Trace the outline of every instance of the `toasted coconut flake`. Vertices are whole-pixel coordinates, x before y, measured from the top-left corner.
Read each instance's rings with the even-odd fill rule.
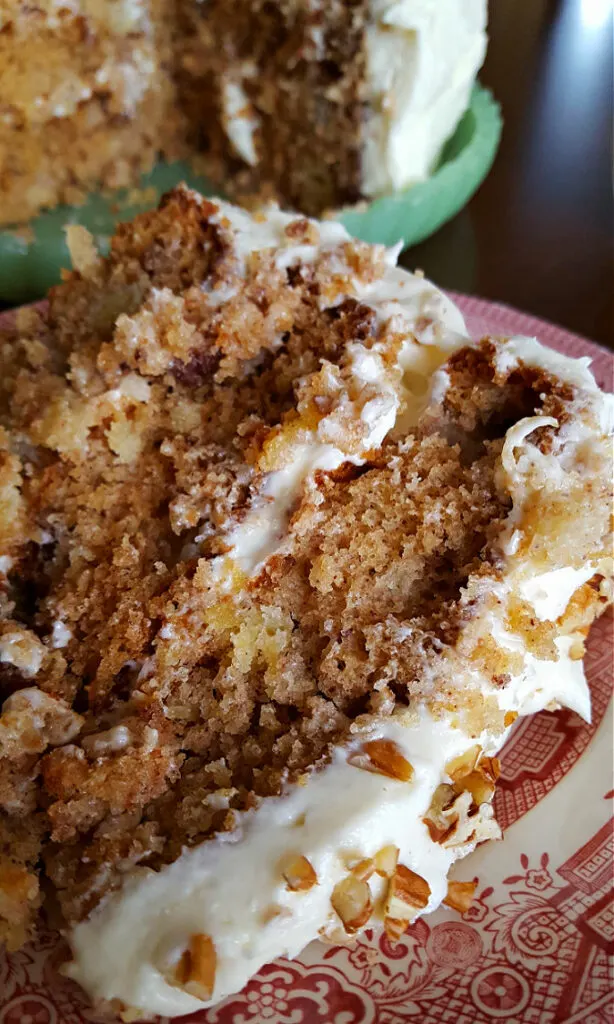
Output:
[[[316,873],[308,859],[302,855],[295,856],[285,862],[282,868],[282,873],[287,884],[287,888],[293,891],[306,891],[312,888],[318,881]]]
[[[347,761],[353,766],[376,773],[404,782],[409,782],[413,779],[414,771],[412,766],[403,755],[394,741],[385,739],[378,739],[364,742],[360,749],[350,754]]]
[[[376,854],[374,859],[376,872],[379,876],[390,878],[394,873],[397,865],[399,853],[399,848],[393,845],[387,845],[379,850]]]
[[[472,903],[477,885],[475,881],[470,882],[448,881],[448,887],[447,894],[443,902],[447,906],[456,911],[462,914],[466,913]]]
[[[474,745],[469,750],[447,762],[445,769],[446,773],[454,783],[472,772],[476,766],[482,752],[482,748],[478,745]]]
[[[351,934],[355,932],[366,924],[370,917],[372,909],[370,889],[366,881],[362,880],[351,873],[339,882],[333,890],[331,897],[331,905],[341,920],[346,931]]]
[[[210,936],[202,933],[197,933],[191,936],[189,947],[182,955],[176,970],[176,982],[188,993],[202,1000],[210,999],[214,989],[217,957],[214,944]]]
[[[430,899],[431,890],[427,881],[404,865],[398,864],[390,881],[384,911],[385,917],[400,921],[413,921],[421,911],[425,909]]]

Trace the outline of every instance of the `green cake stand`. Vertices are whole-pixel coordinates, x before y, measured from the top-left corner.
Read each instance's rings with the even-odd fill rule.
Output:
[[[445,146],[438,167],[428,180],[398,193],[340,210],[337,216],[351,234],[366,241],[390,245],[402,241],[405,248],[415,245],[433,233],[465,206],[489,172],[499,145],[502,125],[499,107],[489,91],[478,84],[474,87],[470,105],[453,136]],[[62,206],[42,214],[27,224],[0,231],[0,300],[14,305],[42,297],[48,288],[59,281],[61,268],[71,266],[65,239],[65,227],[74,224],[84,225],[92,234],[100,252],[106,252],[116,224],[155,206],[163,193],[182,181],[206,195],[214,194],[211,185],[184,163],[161,163],[148,174],[143,176],[137,188],[102,194],[93,192],[81,206]]]

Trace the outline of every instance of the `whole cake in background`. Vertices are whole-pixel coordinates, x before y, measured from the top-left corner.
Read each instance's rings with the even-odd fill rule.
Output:
[[[612,397],[600,392],[585,361],[566,358],[528,338],[469,340],[460,311],[427,280],[396,267],[397,251],[352,240],[333,220],[320,223],[270,207],[256,215],[181,188],[167,195],[158,210],[121,225],[104,260],[83,228],[71,229],[74,270],[41,310],[23,309],[1,343],[0,419],[0,939],[17,948],[35,931],[41,909],[54,908],[73,955],[65,969],[95,1001],[128,1012],[171,1016],[195,1011],[237,990],[268,960],[298,953],[313,939],[349,943],[364,927],[383,927],[391,941],[443,902],[462,913],[470,904],[474,883],[447,879],[453,863],[500,834],[491,806],[500,769],[496,756],[518,716],[564,705],[590,718],[590,698],[582,663],[589,626],[612,600],[611,469]]]
[[[487,0],[247,0],[41,0],[35,6],[25,0],[0,0],[0,225],[26,220],[44,208],[78,201],[89,189],[130,185],[161,156],[197,158],[211,180],[232,197],[274,197],[284,206],[312,214],[403,188],[428,177],[469,102],[471,88],[486,51]]]

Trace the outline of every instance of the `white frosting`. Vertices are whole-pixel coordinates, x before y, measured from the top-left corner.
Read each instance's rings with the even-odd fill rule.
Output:
[[[255,143],[255,134],[259,126],[260,121],[246,93],[241,80],[226,78],[222,84],[221,94],[223,109],[223,120],[224,128],[237,154],[250,166],[255,166],[258,162],[258,156]],[[242,69],[242,78],[251,77],[256,72],[252,65],[244,65]]]
[[[216,985],[212,1003],[241,987],[262,964],[282,954],[296,956],[331,920],[330,894],[336,883],[348,873],[348,863],[375,854],[383,845],[394,844],[402,850],[402,862],[427,880],[432,894],[427,911],[439,905],[446,894],[446,873],[460,851],[433,843],[423,820],[435,789],[445,776],[445,764],[472,745],[461,731],[444,722],[437,722],[423,709],[410,726],[393,721],[369,734],[369,739],[384,736],[394,740],[415,769],[411,783],[404,783],[348,765],[346,750],[337,750],[330,765],[284,797],[267,799],[256,813],[243,814],[239,831],[185,851],[180,859],[160,872],[136,872],[123,889],[121,898],[111,898],[91,919],[77,926],[70,937],[75,957],[67,972],[100,999],[117,996],[128,1004],[153,1013],[173,1015],[191,1012],[206,1004],[166,981],[192,933],[203,932],[214,936],[217,958]],[[316,872],[318,884],[305,893],[289,891],[279,868],[286,855],[305,855]],[[280,907],[282,913],[265,924],[267,913],[272,906]],[[488,736],[480,737],[484,747],[494,751],[497,745]]]
[[[428,177],[435,167],[444,143],[451,135],[468,105],[471,89],[486,52],[487,0],[371,0],[371,15],[366,34],[366,100],[369,108],[362,160],[363,191],[368,196],[399,190]]]
[[[271,474],[261,491],[259,500],[243,522],[230,533],[226,539],[231,548],[231,557],[248,576],[279,548],[287,531],[288,513],[300,495],[306,480],[314,475],[317,470],[331,471],[339,467],[347,459],[346,455],[334,446],[318,443],[315,439],[310,443],[301,444],[294,447],[291,460],[285,467]],[[219,560],[219,568],[223,573],[228,564],[224,558]]]
[[[185,851],[177,861],[157,873],[143,869],[129,876],[119,896],[111,896],[90,918],[73,928],[70,938],[74,959],[65,971],[98,999],[117,998],[147,1013],[173,1016],[198,1010],[241,988],[262,965],[282,955],[293,957],[338,919],[331,910],[330,893],[352,865],[390,844],[400,848],[400,861],[427,881],[432,894],[423,914],[438,908],[446,894],[448,872],[454,861],[472,851],[475,844],[447,847],[433,841],[423,820],[438,785],[449,780],[444,766],[479,742],[485,754],[496,754],[509,733],[469,735],[448,720],[435,720],[423,705],[414,715],[396,715],[368,734],[368,738],[392,738],[414,769],[413,779],[407,784],[348,764],[348,749],[336,749],[330,764],[282,797],[266,799],[257,811],[242,815],[238,830]],[[543,662],[530,658],[527,668],[500,693],[501,706],[527,715],[555,703],[564,703],[588,718],[590,703],[581,663],[568,660],[566,643],[561,641],[559,662]],[[207,1003],[172,984],[173,969],[194,933],[204,933],[213,937],[217,958],[214,994]],[[303,893],[288,890],[280,868],[288,855],[305,855],[317,874],[317,885]],[[487,804],[482,808],[485,834],[498,835]],[[370,882],[375,900],[383,886],[376,876]],[[267,921],[271,908],[279,908],[280,914]]]
[[[566,609],[572,596],[579,587],[590,579],[597,571],[595,566],[590,562],[581,568],[565,567],[536,576],[520,583],[518,588],[522,598],[532,604],[539,619],[543,621],[547,620],[554,621],[562,615]]]
[[[336,221],[311,221],[318,229],[319,241],[317,246],[296,245],[285,234],[286,227],[297,220],[298,214],[282,212],[276,205],[271,205],[256,218],[252,217],[248,212],[227,202],[216,198],[215,203],[219,212],[210,218],[213,223],[222,219],[228,221],[233,230],[233,247],[237,256],[243,259],[252,252],[273,248],[279,248],[277,262],[280,267],[290,266],[294,262],[310,262],[320,253],[333,248],[351,239],[345,227]]]

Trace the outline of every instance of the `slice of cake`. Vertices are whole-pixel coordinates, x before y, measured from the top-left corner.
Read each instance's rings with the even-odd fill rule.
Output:
[[[611,397],[600,393],[584,361],[565,358],[526,338],[468,340],[460,312],[430,283],[395,267],[396,252],[350,240],[343,228],[269,210],[255,216],[179,188],[156,211],[121,227],[105,260],[78,234],[72,240],[76,269],[51,295],[46,313],[23,312],[3,348],[0,554],[2,574],[0,764],[0,917],[5,940],[14,947],[29,935],[45,891],[59,904],[73,959],[64,969],[100,1004],[169,1016],[191,1012],[239,989],[262,964],[281,954],[296,955],[310,940],[349,941],[366,925],[382,925],[392,939],[444,901],[462,912],[471,900],[472,884],[447,881],[450,865],[499,833],[492,809],[500,749],[516,717],[565,704],[588,719],[591,705],[581,662],[588,628],[609,601],[611,576],[610,465]]]
[[[21,221],[58,202],[78,203],[88,189],[135,184],[140,173],[151,168],[158,156],[186,155],[198,160],[218,187],[235,196],[272,195],[285,206],[311,213],[402,188],[429,176],[468,104],[471,88],[485,53],[487,0],[359,0],[316,3],[311,0],[234,0],[115,0],[27,3],[23,0],[0,2],[0,225]]]

